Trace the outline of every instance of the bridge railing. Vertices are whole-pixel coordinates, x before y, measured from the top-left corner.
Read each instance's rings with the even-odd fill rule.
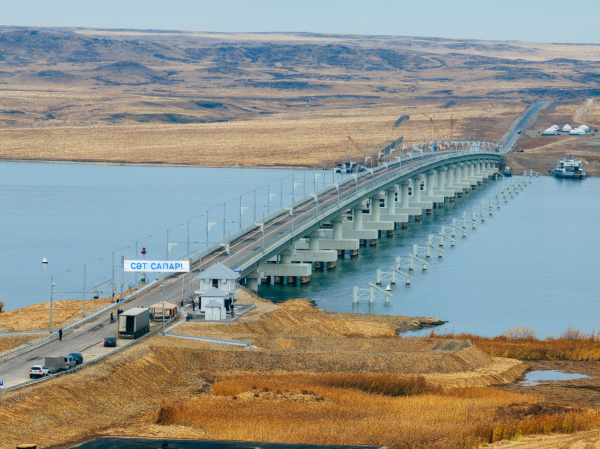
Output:
[[[247,255],[232,265],[236,268],[243,267],[249,261],[255,261],[258,257],[269,253],[298,233],[302,233],[322,217],[327,216],[331,210],[345,207],[363,193],[377,189],[389,182],[388,178],[358,187],[354,195],[347,196],[337,202],[323,208],[319,208],[319,213],[298,222],[294,222],[294,229],[287,229],[266,245],[264,249],[260,248]],[[405,158],[400,161],[394,161],[377,167],[347,179],[340,183],[340,188],[349,184],[356,184],[366,177],[370,177],[384,170],[396,170],[393,177],[399,177],[418,168],[413,165],[403,166],[416,160],[423,159],[424,165],[442,161],[454,157],[475,154],[487,154],[492,155],[497,153],[489,151],[477,150],[458,150],[454,151],[441,151],[435,156],[426,156],[424,159],[422,155]],[[338,190],[335,183],[315,192],[319,196]],[[296,207],[307,202],[316,201],[310,196],[286,207]],[[281,209],[273,216],[289,215],[288,209]]]

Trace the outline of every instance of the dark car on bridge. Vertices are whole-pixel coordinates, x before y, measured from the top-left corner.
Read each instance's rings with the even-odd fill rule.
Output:
[[[77,353],[73,352],[75,353],[70,353],[69,356],[73,358],[75,360],[76,364],[76,366],[82,364],[83,362],[83,357],[81,353]]]
[[[117,339],[114,337],[105,337],[104,340],[104,347],[116,347],[117,345]]]

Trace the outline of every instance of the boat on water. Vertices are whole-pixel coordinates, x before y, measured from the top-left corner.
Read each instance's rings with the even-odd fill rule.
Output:
[[[503,175],[506,177],[512,177],[512,173],[509,166],[505,166],[504,170],[503,171]]]
[[[587,172],[583,171],[581,159],[577,159],[572,156],[567,156],[563,159],[558,159],[557,163],[557,167],[553,170],[549,170],[549,173],[559,178],[564,178],[581,179],[587,177]]]

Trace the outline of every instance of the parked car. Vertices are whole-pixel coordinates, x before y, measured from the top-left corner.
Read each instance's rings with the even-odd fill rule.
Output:
[[[104,347],[116,347],[117,345],[117,339],[114,337],[105,337],[104,340]]]
[[[522,132],[522,130],[520,130],[519,129],[518,134],[521,134]]]
[[[70,352],[69,357],[71,357],[75,360],[76,364],[76,366],[82,364],[83,362],[83,357],[81,353],[71,353]]]
[[[44,362],[44,366],[46,366],[51,374],[59,371],[68,370],[75,367],[76,363],[73,357],[69,356],[57,355],[52,356],[46,356]]]
[[[30,372],[30,378],[34,378],[47,376],[49,372],[49,370],[46,366],[42,365],[35,365],[31,367]]]

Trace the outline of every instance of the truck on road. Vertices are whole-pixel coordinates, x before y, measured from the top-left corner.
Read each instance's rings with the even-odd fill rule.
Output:
[[[75,367],[76,363],[75,359],[71,356],[53,355],[55,356],[46,356],[44,365],[48,368],[48,373],[53,373],[64,370],[68,370]]]
[[[149,310],[150,309],[142,307],[137,307],[128,310],[120,314],[119,318],[118,329],[120,337],[127,337],[136,338],[150,331]]]

